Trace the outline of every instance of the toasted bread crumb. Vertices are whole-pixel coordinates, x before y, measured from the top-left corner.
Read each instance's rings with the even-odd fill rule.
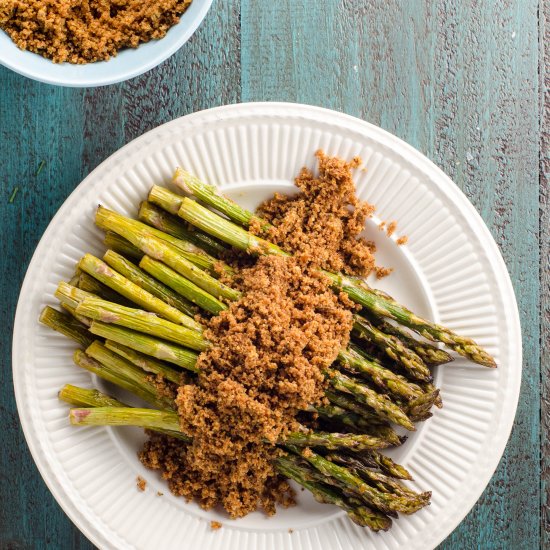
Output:
[[[147,375],[147,379],[155,386],[158,397],[166,397],[170,399],[175,399],[177,392],[177,385],[165,379],[162,374],[158,373],[156,374],[151,374]]]
[[[214,530],[218,530],[222,527],[222,523],[221,523],[217,521],[211,521],[210,524],[211,529]]]
[[[396,244],[402,246],[400,245],[405,245],[408,241],[408,236],[402,236],[397,239]]]
[[[137,486],[138,490],[143,491],[141,492],[145,491],[147,484],[146,480],[140,476],[137,476],[136,481]]]
[[[386,233],[388,237],[391,237],[397,228],[397,222],[395,221],[391,221],[387,226],[387,228]]]
[[[393,268],[380,267],[376,267],[376,271],[375,269],[377,279],[380,279],[389,275],[393,272]]]

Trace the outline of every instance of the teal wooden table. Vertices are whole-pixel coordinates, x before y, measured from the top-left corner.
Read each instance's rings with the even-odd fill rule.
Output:
[[[543,61],[548,52],[548,7],[536,0],[337,0],[215,0],[210,14],[188,44],[159,68],[124,84],[98,89],[66,89],[37,84],[0,67],[0,164],[2,237],[0,241],[1,333],[0,409],[2,441],[0,448],[0,549],[51,549],[92,548],[53,500],[34,465],[20,428],[12,388],[10,354],[12,323],[20,285],[35,247],[52,216],[80,180],[119,147],[157,125],[194,111],[228,103],[273,100],[309,103],[343,111],[381,126],[418,148],[452,177],[479,210],[501,249],[513,281],[521,314],[524,348],[524,371],[521,395],[513,433],[495,475],[473,510],[442,546],[446,549],[534,549],[550,545],[549,490],[550,476],[550,385],[548,381],[550,337],[550,182],[548,82]]]

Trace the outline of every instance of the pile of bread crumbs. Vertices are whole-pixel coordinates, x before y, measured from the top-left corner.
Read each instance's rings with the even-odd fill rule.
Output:
[[[180,386],[176,400],[182,431],[193,438],[190,444],[159,434],[151,434],[139,458],[146,466],[160,471],[174,494],[196,501],[207,510],[221,504],[232,518],[238,518],[259,508],[272,515],[277,503],[286,506],[293,503],[293,495],[287,482],[278,475],[271,462],[281,452],[275,443],[289,432],[301,428],[296,419],[300,411],[323,400],[325,385],[323,370],[335,360],[339,350],[348,343],[355,306],[346,296],[334,293],[319,267],[364,276],[376,269],[373,244],[359,237],[366,218],[372,214],[373,206],[357,200],[351,170],[361,164],[359,159],[348,162],[318,152],[319,176],[304,169],[295,181],[302,193],[292,197],[277,195],[262,205],[259,212],[274,225],[268,238],[295,255],[291,257],[263,256],[252,262],[242,262],[233,284],[243,292],[243,298],[209,321],[206,335],[213,343],[198,359],[200,373],[194,383]]]
[[[124,48],[135,48],[141,43],[163,38],[169,29],[178,22],[180,17],[191,4],[191,0],[156,0],[145,2],[137,0],[4,0],[0,4],[0,28],[5,31],[19,48],[39,54],[57,63],[65,62],[80,64],[107,60],[116,55],[118,51]]]

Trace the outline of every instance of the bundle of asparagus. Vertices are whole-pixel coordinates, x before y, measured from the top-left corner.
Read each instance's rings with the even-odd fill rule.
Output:
[[[227,303],[240,298],[240,293],[230,285],[234,270],[218,258],[228,245],[251,254],[288,254],[275,245],[247,231],[251,223],[268,233],[269,223],[217,193],[215,188],[178,169],[173,183],[224,216],[157,185],[139,209],[139,222],[99,206],[95,223],[106,231],[105,242],[109,248],[102,260],[87,253],[80,261],[75,277],[68,283],[60,283],[56,295],[69,316],[46,306],[40,321],[76,341],[82,347],[74,353],[75,364],[143,399],[155,409],[133,408],[98,391],[66,386],[59,393],[61,399],[79,408],[71,409],[70,420],[75,425],[135,425],[186,441],[190,439],[181,432],[173,401],[159,393],[150,375],[160,376],[172,384],[191,383],[198,354],[209,346],[201,324],[193,316],[198,312],[215,315],[228,308]],[[309,407],[303,414],[315,420],[315,428],[293,432],[277,444],[288,453],[275,461],[277,470],[312,492],[315,499],[342,507],[353,521],[374,530],[388,529],[397,512],[411,514],[429,503],[430,493],[416,493],[398,481],[412,478],[409,473],[378,450],[403,443],[391,423],[413,431],[415,422],[429,418],[432,405],[441,406],[439,392],[432,384],[431,367],[451,361],[453,357],[427,340],[443,342],[453,350],[483,365],[495,367],[493,359],[476,343],[413,314],[390,297],[369,287],[362,279],[324,272],[336,290],[342,290],[363,308],[355,317],[352,344],[340,351],[336,362],[324,371],[330,388],[326,393],[327,405]]]

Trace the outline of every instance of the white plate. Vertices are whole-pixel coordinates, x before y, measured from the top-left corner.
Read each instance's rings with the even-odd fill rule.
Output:
[[[102,86],[124,81],[144,73],[158,65],[172,55],[187,42],[201,23],[212,4],[212,0],[194,0],[181,17],[179,23],[171,28],[164,38],[142,44],[136,48],[129,48],[121,51],[114,57],[106,61],[80,65],[67,63],[56,63],[35,53],[19,49],[6,33],[0,30],[0,63],[20,74],[44,83],[72,87],[87,87]]]
[[[518,313],[510,280],[496,244],[474,208],[449,178],[417,151],[383,130],[354,118],[320,108],[290,104],[263,103],[228,106],[189,115],[158,128],[137,139],[106,160],[69,197],[47,229],[33,257],[24,282],[16,314],[13,347],[13,375],[19,413],[27,441],[41,473],[58,502],[86,536],[101,548],[258,550],[263,549],[431,549],[451,533],[480,496],[499,461],[513,423],[521,378],[521,345]],[[244,205],[251,206],[278,189],[288,189],[302,165],[315,166],[314,151],[318,149],[346,158],[361,155],[368,170],[355,172],[358,194],[374,203],[380,220],[398,220],[398,234],[409,235],[409,245],[400,248],[376,228],[374,219],[365,230],[379,243],[381,264],[397,267],[395,274],[383,280],[381,286],[414,309],[480,341],[495,357],[500,368],[491,370],[460,360],[438,370],[436,382],[442,389],[444,405],[394,455],[414,474],[416,487],[433,491],[432,505],[413,516],[399,518],[389,532],[376,535],[353,525],[337,508],[316,503],[302,492],[299,506],[268,519],[257,512],[239,521],[230,521],[220,512],[205,512],[194,504],[172,497],[158,476],[142,467],[135,456],[143,436],[135,429],[75,428],[68,425],[66,406],[57,400],[57,391],[65,382],[90,386],[93,382],[89,374],[72,365],[71,352],[75,345],[36,322],[42,306],[56,303],[52,296],[58,282],[71,276],[76,262],[86,251],[102,252],[101,233],[93,227],[93,212],[98,202],[132,215],[152,184],[167,182],[178,164],[219,187]],[[136,475],[146,477],[149,486],[143,494],[136,490]],[[212,532],[209,520],[222,520],[223,529]]]

